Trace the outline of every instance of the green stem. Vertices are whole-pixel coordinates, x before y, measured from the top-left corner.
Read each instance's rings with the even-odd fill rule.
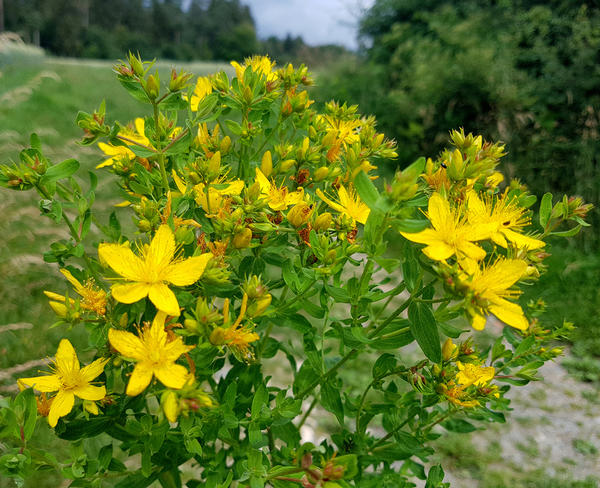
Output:
[[[82,257],[86,264],[96,283],[104,288],[102,278],[97,274],[92,265],[90,258],[84,250]],[[71,221],[63,209],[61,211],[62,217],[69,229],[71,235],[77,244],[79,244],[82,242],[80,237],[77,231],[74,227]],[[49,200],[52,200],[52,197],[40,186],[36,185],[36,189],[41,196]]]
[[[298,430],[303,426],[310,414],[316,405],[318,401],[318,397],[315,397],[309,406],[307,410],[301,419],[297,427]]]
[[[159,116],[158,105],[155,103],[153,103],[154,114],[155,128],[156,141],[158,161],[162,179],[162,183],[165,194],[169,192],[169,186],[168,177],[166,171],[165,160],[165,156],[163,151],[161,147],[160,136],[158,133],[159,123]]]

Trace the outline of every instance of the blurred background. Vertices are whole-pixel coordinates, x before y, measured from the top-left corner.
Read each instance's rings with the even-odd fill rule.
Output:
[[[230,68],[227,62],[255,54],[267,54],[279,63],[306,63],[315,74],[316,84],[310,94],[319,104],[332,99],[358,104],[362,113],[376,115],[381,130],[398,141],[399,157],[382,170],[389,174],[423,155],[434,157],[447,142],[449,130],[460,127],[506,144],[504,175],[519,179],[540,197],[544,193],[577,195],[598,206],[600,198],[600,2],[596,0],[0,0],[0,163],[15,161],[33,131],[39,133],[48,156],[56,162],[74,156],[90,169],[102,159],[100,150],[75,145],[80,134],[73,120],[78,110],[92,111],[106,98],[108,118],[126,123],[140,108],[117,84],[110,66],[130,50],[147,59],[156,58],[163,80],[172,66],[182,67],[199,75]],[[578,327],[561,361],[544,372],[547,380],[530,386],[516,398],[511,425],[465,437],[454,434],[441,438],[439,449],[456,487],[597,487],[600,474],[600,322],[600,215],[595,208],[587,219],[593,224],[567,245],[556,242],[547,261],[551,271],[526,292],[525,301],[543,298],[549,306],[545,321],[551,326],[570,320]],[[55,320],[41,292],[56,286],[58,271],[42,261],[41,254],[49,242],[65,236],[39,215],[34,194],[2,191],[0,201],[0,395],[10,394],[15,377],[35,368],[39,359],[53,353],[63,330],[47,328]],[[36,486],[59,486],[51,475]],[[83,339],[85,332],[70,331],[70,337]],[[99,184],[108,188],[113,184],[106,178]]]

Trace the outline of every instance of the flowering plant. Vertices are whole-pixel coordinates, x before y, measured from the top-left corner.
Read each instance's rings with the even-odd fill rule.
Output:
[[[192,81],[192,74],[173,71],[165,88],[150,64],[132,55],[114,67],[123,88],[152,111],[128,125],[106,123],[104,104],[94,114],[80,112],[76,123],[84,130],[83,145],[97,144],[107,158],[96,167],[115,176],[124,200],[103,224],[92,211],[98,175],[90,171],[87,192],[75,177],[80,164],[72,158],[54,165],[45,157],[35,134],[15,165],[0,167],[0,185],[14,190],[37,190],[43,214],[68,227],[70,238],[52,244],[44,259],[57,264],[72,288],[45,292],[60,323],[87,329],[94,360],[82,368],[72,343],[61,340],[51,371],[18,380],[23,391],[0,410],[1,435],[10,440],[0,461],[0,472],[22,482],[35,469],[55,468],[77,486],[145,487],[157,481],[164,487],[291,487],[416,486],[409,476],[426,480],[427,487],[446,487],[442,466],[425,467],[440,430],[469,432],[484,423],[505,421],[509,385],[522,386],[535,379],[538,368],[561,353],[560,347],[547,347],[570,330],[570,323],[551,331],[542,325],[543,302],[519,304],[519,285],[536,280],[544,270],[548,237],[576,235],[590,206],[573,197],[553,204],[550,193],[542,197],[538,220],[532,221],[534,198],[517,180],[505,184],[496,168],[505,148],[461,131],[451,132],[451,147],[434,160],[421,158],[377,188],[376,166],[396,157],[394,142],[377,133],[373,117],[360,117],[355,106],[327,103],[322,112],[315,110],[305,88],[313,83],[305,66],[276,68],[267,57],[254,57],[235,67],[233,80],[224,72]],[[60,463],[52,454],[27,445],[42,416],[58,436],[77,445],[71,462]],[[493,345],[480,350],[465,324],[482,331],[492,314]],[[311,418],[327,418],[318,443],[308,441],[304,429]],[[136,228],[126,229],[118,216],[130,212]],[[84,245],[91,237],[102,242]]]

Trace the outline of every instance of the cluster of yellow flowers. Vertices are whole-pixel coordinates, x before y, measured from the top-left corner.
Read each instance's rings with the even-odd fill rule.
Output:
[[[200,113],[217,93],[244,107],[280,99],[278,125],[270,130],[272,134],[290,121],[305,121],[305,134],[299,140],[277,138],[269,145],[268,135],[260,148],[249,155],[247,142],[257,133],[257,122],[252,122],[245,111],[241,123],[229,120],[210,127],[204,120],[195,126],[193,139],[189,128],[178,127],[164,116],[157,117],[151,129],[140,117],[132,126],[122,127],[110,143],[98,143],[107,158],[97,168],[108,168],[119,177],[130,198],[122,205],[131,206],[140,231],[152,236],[149,243],[102,242],[97,249],[104,279],[113,281],[109,295],[91,277],[81,283],[68,269],[61,270],[81,299],[75,300],[53,292],[46,292],[57,315],[72,323],[85,316],[106,324],[109,345],[125,359],[136,362],[126,387],[126,395],[140,395],[155,378],[167,388],[161,399],[165,414],[172,421],[189,405],[211,406],[211,399],[196,384],[193,362],[188,354],[196,346],[185,344],[181,335],[198,336],[216,348],[226,346],[240,361],[252,361],[252,344],[259,339],[253,319],[269,312],[272,297],[258,276],[246,276],[236,320],[231,321],[230,300],[211,296],[210,285],[230,283],[232,262],[238,263],[242,250],[273,246],[281,234],[296,235],[299,249],[311,249],[311,239],[317,238],[327,252],[307,254],[306,266],[314,266],[323,277],[331,273],[335,263],[362,249],[355,245],[359,224],[366,224],[372,210],[359,196],[353,180],[364,172],[372,180],[371,171],[376,168],[371,161],[395,157],[394,143],[376,132],[374,119],[356,114],[356,107],[327,103],[324,114],[313,112],[306,91],[298,90],[312,82],[305,68],[277,70],[267,57],[254,57],[242,64],[233,63],[237,76],[231,84],[224,73],[200,78],[186,99],[192,113]],[[475,329],[483,329],[488,314],[524,331],[530,325],[520,305],[512,301],[520,292],[514,286],[535,275],[543,257],[544,240],[524,232],[531,221],[524,201],[527,192],[513,183],[504,191],[497,189],[503,178],[495,171],[503,146],[484,143],[481,138],[453,131],[454,151],[446,151],[436,161],[427,160],[422,174],[400,173],[387,188],[388,209],[420,195],[429,195],[426,214],[430,226],[419,232],[400,232],[409,241],[425,245],[423,253],[434,262],[428,266],[442,277],[447,290],[460,300],[456,307],[466,311]],[[99,359],[81,369],[71,344],[63,339],[56,356],[56,370],[52,374],[19,380],[43,393],[58,391],[49,404],[48,419],[51,425],[71,411],[76,396],[88,402],[88,412],[98,411],[94,403],[103,399],[106,388],[91,385],[109,359]],[[444,395],[453,403],[473,407],[478,400],[465,397],[469,388],[486,386],[494,376],[493,368],[457,361],[453,383],[445,383]],[[173,159],[169,181],[163,160],[157,160],[168,187],[144,194],[144,186],[136,182],[142,173],[157,171],[156,153],[163,159],[167,149],[190,135],[189,153],[183,158]],[[154,317],[152,323],[131,324],[119,303],[129,305],[148,299]],[[181,301],[179,288],[194,292],[196,310]],[[177,362],[184,355],[190,370]],[[238,146],[226,132],[239,137]]]
[[[511,301],[521,293],[514,286],[520,281],[537,274],[537,267],[545,255],[541,252],[546,243],[536,235],[528,235],[523,232],[530,223],[530,212],[522,203],[526,192],[521,188],[513,186],[499,192],[498,185],[504,178],[494,170],[504,149],[499,145],[483,144],[481,137],[465,136],[463,132],[453,131],[452,138],[457,150],[444,152],[436,163],[429,160],[424,178],[434,191],[430,197],[426,215],[432,227],[416,233],[401,232],[407,240],[426,245],[422,251],[428,258],[439,263],[438,271],[445,279],[445,283],[454,293],[464,296],[466,309],[470,316],[472,326],[479,331],[484,328],[487,314],[493,314],[505,323],[521,330],[527,330],[529,323],[520,305]]]

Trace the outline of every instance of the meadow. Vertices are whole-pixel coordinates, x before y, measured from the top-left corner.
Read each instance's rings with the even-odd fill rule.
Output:
[[[503,437],[502,429],[467,441],[454,435],[440,439],[441,451],[452,467],[450,474],[460,487],[477,486],[485,488],[519,487],[543,488],[564,487],[592,488],[598,486],[597,480],[576,481],[592,475],[599,464],[600,429],[597,425],[585,426],[586,418],[591,422],[600,400],[599,386],[600,372],[597,306],[600,302],[600,258],[571,248],[554,248],[551,260],[559,266],[527,293],[527,299],[543,298],[548,302],[550,322],[573,320],[579,329],[574,336],[573,351],[563,360],[577,379],[555,370],[548,372],[564,376],[551,378],[538,389],[537,397],[517,401],[519,431],[513,434],[523,442],[515,442],[514,451],[523,462],[503,461],[503,456],[494,454],[494,438]],[[28,144],[30,132],[40,136],[46,154],[54,163],[72,157],[79,160],[83,168],[91,170],[104,158],[96,147],[84,147],[76,144],[82,133],[74,122],[78,110],[92,111],[105,98],[108,117],[124,123],[139,106],[117,83],[109,62],[71,60],[56,58],[39,58],[0,65],[0,162],[7,163],[18,158],[18,151]],[[64,293],[64,283],[56,265],[45,263],[42,256],[49,243],[67,236],[38,211],[38,199],[33,192],[4,192],[0,193],[0,355],[0,398],[15,393],[15,377],[36,373],[46,357],[53,354],[61,337],[67,337],[77,346],[86,344],[84,329],[51,328],[56,319],[42,291],[47,290]],[[576,435],[583,436],[568,440],[573,455],[560,460],[566,468],[545,472],[545,449],[531,433],[542,425],[560,421],[570,408],[576,408],[582,424]],[[100,219],[101,225],[119,199],[115,183],[100,171],[99,178],[97,207],[109,209]],[[226,66],[211,63],[176,64],[198,75],[210,73]],[[41,479],[33,479],[26,485],[40,488],[61,486],[59,473],[49,473]],[[41,426],[35,442],[46,442],[50,437],[48,427]],[[572,397],[558,387],[551,386],[560,380],[570,382]],[[556,391],[567,397],[561,409],[554,408]],[[170,63],[159,63],[160,78],[167,79]],[[534,411],[526,408],[542,408],[546,419],[533,418]],[[0,488],[12,487],[11,481],[0,480]],[[68,449],[66,444],[57,443],[56,449]],[[462,461],[467,453],[470,461],[466,464]],[[534,470],[522,469],[529,464]],[[569,267],[559,265],[568,261]]]

